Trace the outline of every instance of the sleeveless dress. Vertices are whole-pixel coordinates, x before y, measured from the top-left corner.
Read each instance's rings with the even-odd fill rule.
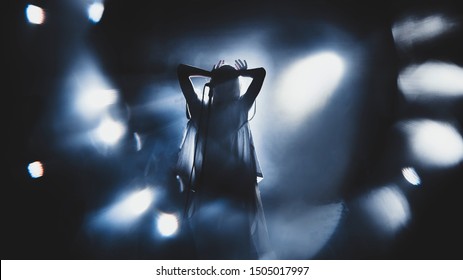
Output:
[[[261,258],[270,252],[268,234],[261,200],[257,182],[258,178],[263,178],[257,157],[248,120],[248,110],[241,98],[227,103],[209,105],[201,103],[201,113],[191,117],[187,124],[179,152],[176,170],[179,178],[190,198],[187,205],[188,217],[196,243],[199,257],[205,259],[252,259]]]

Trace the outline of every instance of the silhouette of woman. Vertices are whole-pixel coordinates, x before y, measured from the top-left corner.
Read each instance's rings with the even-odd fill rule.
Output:
[[[188,220],[195,241],[198,257],[202,259],[248,259],[265,258],[269,248],[266,224],[256,178],[262,176],[255,150],[248,119],[248,113],[261,89],[266,73],[264,68],[247,69],[247,61],[235,60],[235,67],[225,65],[222,59],[209,71],[183,64],[179,65],[177,71],[180,86],[186,100],[188,121],[180,149],[177,165],[177,174],[184,187],[186,198],[184,218]],[[210,78],[204,89],[201,98],[195,91],[191,78],[196,76]],[[245,93],[240,97],[239,76],[250,77],[252,81]],[[208,99],[205,98],[205,90],[209,88]]]

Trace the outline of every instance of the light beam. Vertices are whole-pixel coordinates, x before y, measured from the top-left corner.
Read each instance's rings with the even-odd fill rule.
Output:
[[[312,114],[324,107],[342,79],[345,69],[344,60],[334,52],[321,52],[296,62],[288,70],[283,73],[283,79],[280,81],[277,93],[277,102],[281,107],[282,112],[294,121],[300,121],[310,114]]]

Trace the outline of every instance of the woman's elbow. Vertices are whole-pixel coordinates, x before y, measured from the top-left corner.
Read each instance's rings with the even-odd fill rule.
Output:
[[[260,67],[259,69],[258,67],[258,72],[260,77],[265,78],[266,74],[266,70],[262,67]]]
[[[186,68],[186,65],[184,64],[179,64],[177,67],[177,72],[180,76],[180,74],[185,72]]]
[[[265,78],[266,74],[266,70],[262,67],[256,69],[257,71],[257,75],[255,77],[259,80],[263,81]]]
[[[190,69],[188,65],[183,64],[179,64],[177,67],[177,77],[181,80],[185,80],[189,77],[191,73],[190,74]]]

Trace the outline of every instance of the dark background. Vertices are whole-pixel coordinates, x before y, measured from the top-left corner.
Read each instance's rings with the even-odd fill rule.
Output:
[[[402,120],[417,118],[450,120],[461,134],[463,122],[462,98],[413,102],[405,99],[397,86],[399,71],[408,65],[433,60],[450,62],[463,67],[463,9],[456,1],[186,1],[108,0],[102,19],[97,25],[89,22],[82,1],[38,1],[32,2],[46,9],[47,17],[44,25],[30,25],[25,18],[26,1],[9,2],[4,26],[4,100],[5,176],[2,185],[2,259],[195,259],[191,237],[185,231],[172,238],[152,237],[152,211],[181,211],[183,198],[179,193],[173,169],[185,122],[184,102],[176,78],[176,65],[184,63],[208,69],[220,59],[247,59],[249,67],[266,67],[267,76],[252,126],[264,174],[261,190],[270,236],[277,248],[277,259],[461,259],[462,253],[460,206],[463,182],[462,161],[452,166],[434,169],[421,166],[408,155],[398,125]],[[272,106],[272,95],[279,94],[276,82],[288,65],[310,51],[329,48],[341,54],[351,55],[348,76],[321,112],[309,119],[295,132],[287,133],[285,113]],[[116,150],[101,149],[78,140],[92,125],[79,121],[72,109],[73,79],[79,79],[74,72],[89,57],[96,61],[100,70],[120,93],[119,100],[112,112],[126,121],[128,131]],[[406,195],[412,216],[407,225],[391,235],[376,230],[357,199],[377,186],[396,184]],[[115,196],[138,184],[156,185],[162,194],[151,210],[132,226],[122,229],[93,226],[95,214],[114,201]],[[441,12],[455,19],[460,28],[439,39],[405,50],[397,49],[391,29],[394,23],[408,15],[427,15]],[[401,176],[401,167],[415,165],[423,182],[418,188],[410,188]],[[33,180],[27,173],[27,164],[39,159],[44,165],[45,175]],[[133,132],[143,139],[143,147],[137,150]]]

